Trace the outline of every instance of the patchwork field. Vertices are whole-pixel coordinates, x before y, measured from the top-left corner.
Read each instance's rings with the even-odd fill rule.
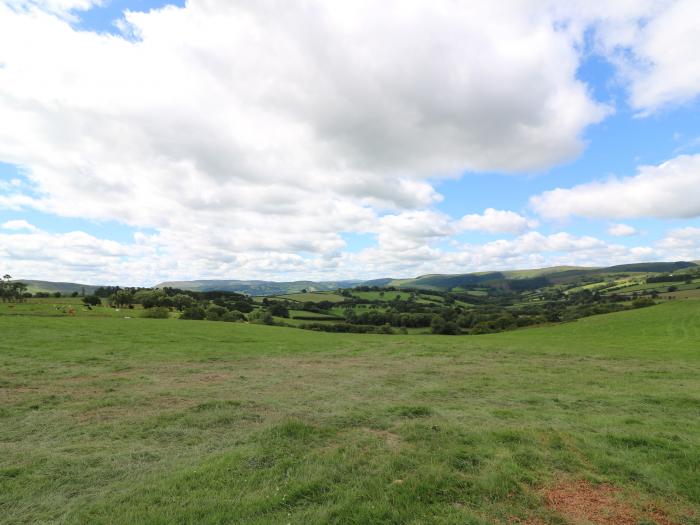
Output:
[[[676,301],[648,308],[586,318],[572,323],[478,336],[390,336],[323,333],[250,324],[148,319],[97,316],[88,311],[74,317],[36,316],[34,312],[3,308],[0,315],[0,523],[223,523],[282,524],[339,523],[540,524],[545,523],[700,524],[700,301]]]

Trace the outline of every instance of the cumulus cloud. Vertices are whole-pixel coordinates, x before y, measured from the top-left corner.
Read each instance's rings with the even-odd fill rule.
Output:
[[[700,216],[700,199],[694,198],[700,187],[700,155],[683,155],[656,166],[642,166],[636,176],[612,179],[580,185],[567,189],[556,189],[531,198],[531,205],[542,217],[558,219],[574,216],[618,219],[640,217],[669,218],[690,218]]]
[[[25,220],[11,220],[3,223],[0,228],[7,230],[18,230],[37,231],[36,227]]]
[[[288,2],[281,4],[193,0],[184,7],[124,14],[129,38],[75,30],[50,7],[84,8],[77,2],[0,2],[0,119],[0,159],[24,167],[34,192],[1,196],[0,205],[17,208],[30,205],[48,213],[121,222],[158,229],[166,238],[196,240],[200,235],[237,253],[241,250],[332,253],[342,247],[341,232],[358,231],[385,212],[425,209],[442,199],[430,182],[436,178],[457,176],[466,170],[531,171],[575,158],[584,146],[579,136],[587,126],[602,119],[607,109],[594,101],[576,74],[580,56],[570,34],[557,29],[543,9],[538,19],[524,3],[494,4],[399,2]]]
[[[618,11],[618,15],[601,20],[598,36],[605,52],[618,67],[623,78],[630,83],[630,103],[644,115],[669,105],[675,105],[695,99],[700,91],[700,57],[696,50],[700,47],[700,34],[697,21],[700,17],[700,4],[694,0],[683,0],[671,1],[666,0],[658,2],[639,1],[633,2],[624,2],[631,10]]]
[[[475,268],[497,259],[449,258],[438,245],[459,232],[472,231],[523,236],[483,248],[513,261],[536,261],[537,253],[514,255],[502,246],[568,242],[571,252],[591,240],[529,237],[537,222],[513,212],[493,209],[456,219],[434,210],[441,197],[433,182],[470,171],[518,172],[544,169],[574,159],[583,149],[582,133],[612,110],[595,100],[578,75],[584,33],[595,26],[602,49],[629,79],[636,106],[646,109],[691,96],[669,88],[652,97],[638,65],[649,57],[648,77],[662,70],[662,60],[682,60],[686,51],[665,59],[657,49],[676,54],[675,46],[656,46],[653,31],[635,30],[639,20],[662,15],[653,2],[631,1],[592,11],[588,4],[515,0],[504,2],[405,1],[369,2],[249,2],[222,0],[190,0],[183,6],[123,14],[122,37],[76,30],[70,23],[96,0],[0,0],[0,160],[22,167],[24,184],[0,187],[0,208],[19,210],[32,207],[49,214],[119,222],[154,229],[156,233],[117,247],[72,233],[68,238],[34,231],[25,241],[50,246],[76,246],[72,260],[83,264],[89,244],[111,279],[143,270],[145,282],[156,270],[169,277],[216,276],[330,275],[387,274],[377,265],[383,261],[387,270],[407,272],[446,256],[444,267]],[[378,244],[361,255],[346,253],[345,233],[376,234]],[[3,238],[5,257],[15,264],[32,254],[17,247],[18,233]],[[547,205],[551,217],[571,214]],[[56,266],[35,261],[37,271]],[[85,272],[99,272],[90,262]]]
[[[607,233],[612,236],[619,237],[623,237],[636,235],[638,233],[636,229],[629,225],[622,223],[619,223],[608,226]]]
[[[511,211],[506,211],[490,208],[485,210],[483,214],[472,214],[464,216],[459,223],[458,230],[465,231],[478,231],[492,233],[521,233],[526,230],[534,228],[538,225],[537,221],[530,219]]]

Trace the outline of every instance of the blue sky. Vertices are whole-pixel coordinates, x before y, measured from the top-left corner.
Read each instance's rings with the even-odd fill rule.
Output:
[[[421,6],[400,25],[393,22],[403,7],[397,2],[379,8],[368,3],[355,10],[312,3],[308,10],[293,2],[274,14],[261,7],[158,1],[108,0],[84,10],[78,1],[62,10],[47,1],[0,3],[0,18],[21,29],[0,40],[0,113],[9,119],[0,161],[0,264],[21,277],[143,284],[174,278],[342,278],[396,276],[568,263],[594,265],[639,260],[700,258],[700,194],[692,192],[700,178],[700,77],[683,73],[700,67],[680,46],[668,48],[669,34],[688,40],[686,21],[697,9],[692,2],[678,0],[664,13],[631,2],[627,12],[594,13],[542,10],[538,23],[550,24],[541,48],[541,25],[532,26],[527,11],[482,6],[443,18]],[[451,52],[407,61],[391,47],[425,50],[435,41]],[[465,52],[478,32],[485,46],[480,60]],[[316,32],[329,53],[319,56]],[[37,49],[17,52],[24,40]]]

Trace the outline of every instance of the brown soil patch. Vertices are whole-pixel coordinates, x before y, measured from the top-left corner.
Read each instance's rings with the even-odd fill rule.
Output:
[[[400,436],[394,433],[388,431],[366,428],[361,429],[368,433],[383,439],[388,447],[393,450],[397,449],[400,447],[402,440]]]
[[[586,481],[563,482],[544,491],[544,498],[547,506],[573,524],[620,525],[636,525],[641,521],[648,521],[663,525],[675,525],[665,513],[654,507],[636,507],[631,503],[640,503],[625,501],[620,490],[608,484],[593,485]]]

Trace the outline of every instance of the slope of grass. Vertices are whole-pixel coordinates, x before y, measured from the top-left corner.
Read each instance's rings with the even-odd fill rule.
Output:
[[[342,302],[345,298],[338,294],[330,292],[309,292],[305,293],[294,293],[274,296],[270,299],[283,299],[300,302],[321,302],[326,301],[335,303],[338,302]]]
[[[478,337],[372,336],[321,333],[254,325],[145,319],[0,316],[0,521],[7,523],[343,523],[488,524],[540,519],[540,523],[563,523],[540,490],[564,479],[611,483],[631,506],[657,509],[672,523],[697,524],[700,511],[700,349],[700,302],[687,301],[581,320],[575,323]]]

